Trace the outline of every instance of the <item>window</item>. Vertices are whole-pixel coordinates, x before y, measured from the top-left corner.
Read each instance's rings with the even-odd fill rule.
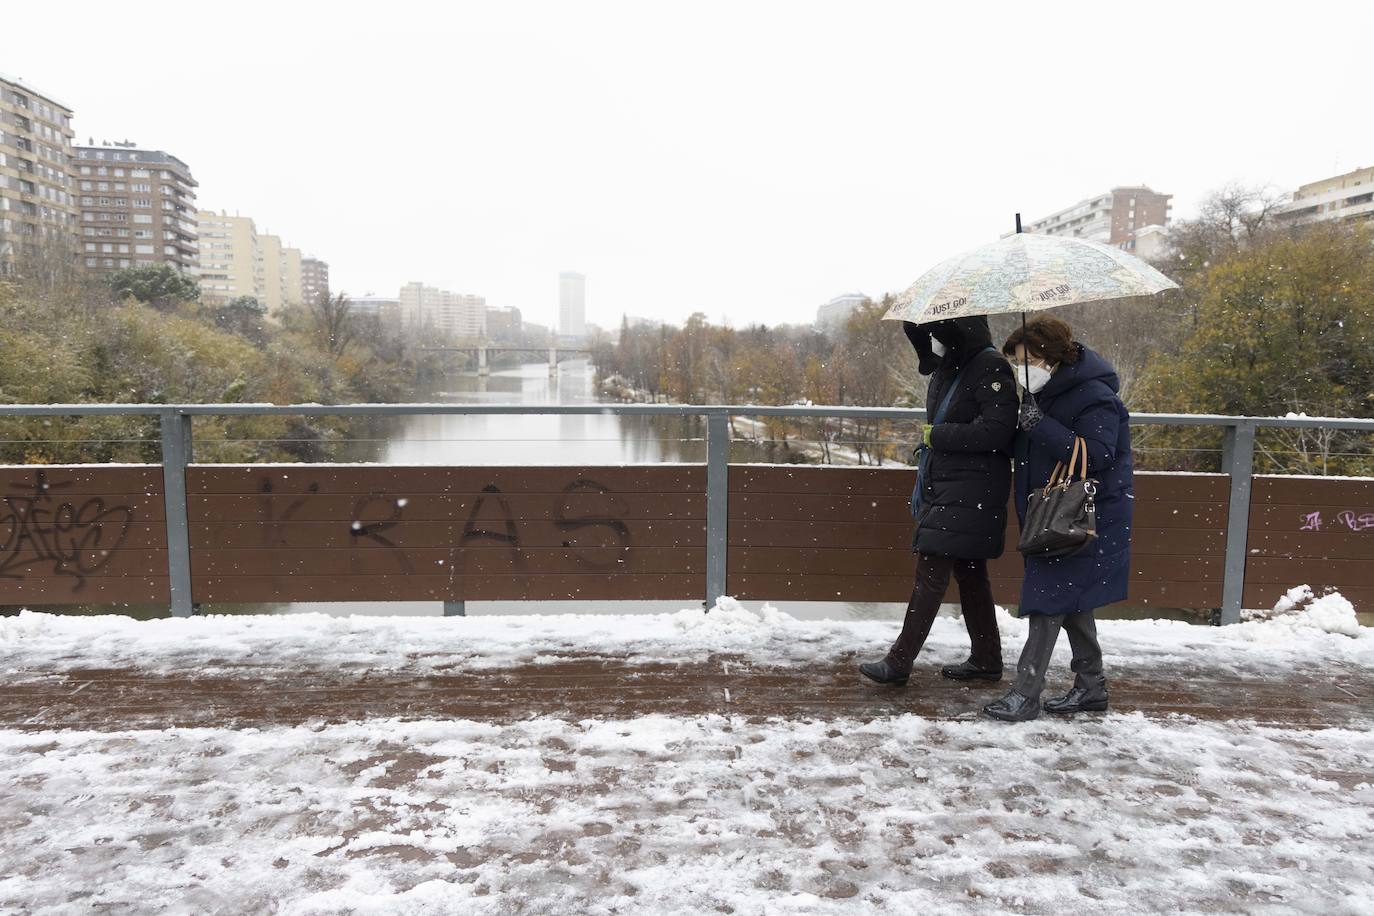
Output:
[[[103,166],[96,167],[96,176],[108,176],[108,171],[107,167]]]
[[[113,213],[113,220],[120,222],[128,222],[128,214],[120,212]]]
[[[127,171],[123,168],[115,168],[112,173],[117,177],[124,177]]]
[[[135,245],[135,254],[152,254],[154,250],[153,245]]]
[[[94,237],[96,235],[96,231],[94,227],[88,227],[83,228],[83,235],[90,237]]]
[[[130,190],[135,193],[151,193],[151,184],[143,184],[135,183],[130,186]]]
[[[89,176],[92,174],[92,170],[90,166],[80,166],[80,174],[85,176]]]
[[[85,243],[84,248],[85,252],[96,252],[96,243]]]
[[[112,206],[112,202],[110,198],[104,197],[100,197],[98,200],[98,205],[102,207],[108,207]]]
[[[126,189],[126,184],[123,182],[115,182],[113,186],[113,190],[117,192],[124,192]]]
[[[136,178],[150,178],[151,176],[149,171],[145,169],[134,169],[129,172],[129,177]]]
[[[154,218],[149,214],[134,214],[133,218],[133,222],[137,224],[151,224]]]
[[[164,246],[163,253],[164,251],[164,255],[173,255],[173,256],[177,254],[177,249],[172,246]]]
[[[93,190],[93,182],[87,181],[81,181],[80,184],[80,189],[84,191],[89,191]]]
[[[114,253],[114,245],[107,243],[101,245],[101,249],[102,253]]]
[[[142,229],[133,230],[133,237],[141,239],[150,239],[154,236],[151,230]]]
[[[129,244],[120,244],[117,249],[118,253],[125,254],[129,253]]]
[[[134,201],[134,207],[139,208],[151,208],[152,204],[151,199],[147,198],[136,198]]]
[[[114,259],[110,258],[106,258],[102,260],[102,265],[107,268],[112,268],[116,265]]]
[[[85,260],[85,266],[93,268],[98,266],[98,258],[94,257],[86,257]]]
[[[127,269],[130,265],[130,261],[127,259],[119,259],[119,267],[122,269]]]
[[[83,196],[79,202],[84,206],[94,206],[94,198],[89,196]]]

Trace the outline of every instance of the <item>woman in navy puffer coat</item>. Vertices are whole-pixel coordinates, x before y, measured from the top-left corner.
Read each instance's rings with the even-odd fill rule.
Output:
[[[992,717],[1016,722],[1037,717],[1047,668],[1060,628],[1067,630],[1073,652],[1074,686],[1065,697],[1044,703],[1044,710],[1064,714],[1107,709],[1107,692],[1093,614],[1095,608],[1125,599],[1128,592],[1133,493],[1133,474],[1129,414],[1120,398],[1118,374],[1106,360],[1073,339],[1070,325],[1051,316],[1042,316],[1014,332],[1003,347],[1026,389],[1013,449],[1016,509],[1023,523],[1030,489],[1045,486],[1057,462],[1068,464],[1077,437],[1086,442],[1088,475],[1098,482],[1095,500],[1098,537],[1081,553],[1057,558],[1026,557],[1019,614],[1030,619],[1030,631],[1018,665],[1018,678],[1007,696],[983,708]],[[1028,385],[1022,363],[1028,354],[1030,364]]]

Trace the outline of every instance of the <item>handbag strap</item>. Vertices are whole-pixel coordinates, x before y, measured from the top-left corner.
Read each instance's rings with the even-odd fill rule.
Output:
[[[1070,459],[1066,467],[1064,461],[1057,462],[1043,490],[1045,495],[1056,486],[1066,487],[1074,480],[1076,473],[1079,480],[1086,480],[1088,475],[1088,458],[1086,441],[1081,437],[1076,437]]]

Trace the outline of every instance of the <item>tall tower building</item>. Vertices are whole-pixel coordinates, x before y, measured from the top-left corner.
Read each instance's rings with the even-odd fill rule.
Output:
[[[70,165],[72,146],[71,109],[15,78],[0,74],[0,276],[14,272],[18,260],[26,253],[51,244],[61,257],[70,257],[78,236],[77,208]]]
[[[129,142],[75,147],[73,162],[79,200],[82,263],[89,270],[102,273],[114,270],[168,264],[180,271],[195,273],[199,268],[199,256],[194,189],[198,187],[187,164],[163,151],[144,150]]]
[[[566,271],[559,274],[559,319],[558,332],[561,337],[584,338],[586,333],[585,310],[585,275],[576,272]]]

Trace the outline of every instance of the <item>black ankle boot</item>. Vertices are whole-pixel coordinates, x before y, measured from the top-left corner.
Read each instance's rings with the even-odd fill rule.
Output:
[[[1105,683],[1099,685],[1083,686],[1077,684],[1062,698],[1046,701],[1043,707],[1046,712],[1063,715],[1069,715],[1081,712],[1102,712],[1108,709],[1108,698]]]
[[[858,668],[863,675],[880,684],[896,686],[904,686],[908,683],[911,669],[909,666],[904,669],[898,667],[890,662],[888,657],[877,661],[861,663]]]
[[[941,668],[941,673],[944,678],[962,681],[976,680],[994,682],[1001,681],[1003,672],[1001,667],[991,668],[986,668],[977,665],[970,659],[956,665],[949,665]]]
[[[987,704],[983,708],[983,712],[990,717],[1003,721],[1013,722],[1026,721],[1037,718],[1040,712],[1040,705],[1038,697],[1031,699],[1013,690],[1000,699]]]

